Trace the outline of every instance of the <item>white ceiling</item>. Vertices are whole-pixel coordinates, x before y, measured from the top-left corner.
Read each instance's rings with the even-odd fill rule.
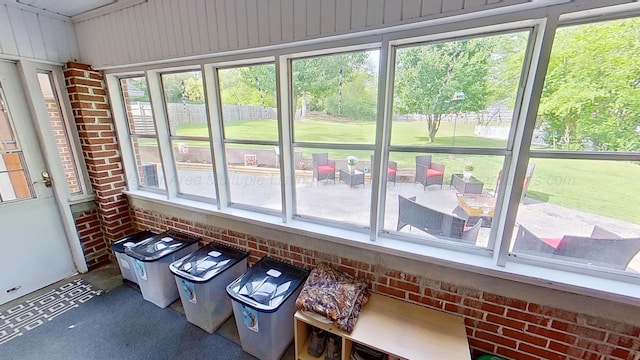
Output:
[[[16,0],[16,2],[23,5],[50,12],[67,17],[71,17],[105,6],[117,3],[119,0]]]

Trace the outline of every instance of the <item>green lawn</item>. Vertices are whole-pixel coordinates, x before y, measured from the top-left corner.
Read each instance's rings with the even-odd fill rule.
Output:
[[[536,167],[529,189],[528,197],[566,207],[640,224],[640,212],[631,211],[633,204],[640,204],[640,194],[632,183],[632,179],[640,179],[640,165],[621,161],[558,160],[552,159],[533,159]],[[329,142],[338,143],[373,144],[375,136],[375,122],[341,122],[309,120],[294,123],[295,141]],[[450,174],[462,172],[466,159],[474,163],[474,176],[484,182],[487,189],[494,189],[503,158],[498,156],[458,155],[434,154],[434,161],[446,165],[445,182],[449,182]],[[505,141],[475,137],[473,133],[475,123],[455,123],[443,122],[434,142],[433,146],[500,147],[505,147]],[[244,139],[277,140],[276,121],[256,120],[235,121],[224,129],[227,138]],[[425,121],[395,121],[392,128],[391,144],[420,145],[428,144],[428,139]],[[327,150],[331,159],[344,159],[349,155],[355,155],[362,161],[368,163],[371,151]],[[391,153],[391,160],[396,161],[400,169],[415,169],[415,153]],[[192,124],[179,126],[178,134],[186,136],[207,136],[206,126]],[[321,151],[317,149],[303,149],[303,157],[311,157],[311,153]]]

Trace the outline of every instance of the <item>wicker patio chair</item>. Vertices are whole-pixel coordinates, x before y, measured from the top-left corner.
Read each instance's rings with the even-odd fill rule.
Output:
[[[416,168],[415,179],[414,183],[418,182],[422,183],[425,190],[428,185],[438,184],[442,187],[444,177],[445,165],[432,162],[432,158],[431,155],[420,155],[416,157]]]
[[[394,185],[396,184],[397,163],[394,161],[389,161],[388,164],[387,177],[387,181],[393,181]],[[373,168],[375,162],[374,159],[374,155],[371,155],[371,168]]]
[[[399,210],[397,228],[398,232],[407,225],[414,227],[431,235],[442,236],[461,239],[463,235],[465,222],[464,220],[452,214],[447,214],[417,203],[414,197],[408,198],[398,195],[399,203]]]
[[[525,198],[528,188],[535,169],[536,164],[529,164],[527,168],[526,174],[523,183],[523,188],[521,196],[521,201]],[[500,170],[498,176],[495,188],[494,195],[495,196],[497,196],[499,187],[501,185],[502,181],[502,170]]]
[[[319,153],[315,154],[312,154],[313,164],[313,177],[318,181],[318,185],[321,180],[332,180],[335,184],[335,172],[336,170],[335,165],[335,161],[330,161],[328,158],[328,153]]]

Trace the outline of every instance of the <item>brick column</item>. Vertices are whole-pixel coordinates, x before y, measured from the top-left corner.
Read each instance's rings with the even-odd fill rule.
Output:
[[[91,185],[96,195],[97,213],[100,227],[104,235],[104,244],[92,246],[93,258],[98,258],[104,261],[109,258],[109,245],[119,239],[133,233],[132,222],[126,197],[123,193],[126,184],[119,147],[118,146],[114,122],[111,113],[104,81],[101,73],[92,69],[90,66],[69,61],[64,68],[65,80],[87,167]],[[88,249],[84,248],[86,256]]]

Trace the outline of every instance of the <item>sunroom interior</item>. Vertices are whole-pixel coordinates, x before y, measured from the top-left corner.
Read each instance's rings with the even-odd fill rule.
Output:
[[[640,192],[634,180],[640,176],[640,46],[640,3],[629,0],[321,0],[106,0],[100,1],[0,0],[0,224],[2,228],[0,305],[20,301],[43,287],[117,263],[111,244],[137,232],[175,230],[198,237],[202,246],[214,242],[247,251],[249,267],[265,256],[309,270],[324,262],[368,283],[369,292],[456,316],[463,321],[470,358],[492,353],[508,359],[637,359],[640,352],[640,211]]]

